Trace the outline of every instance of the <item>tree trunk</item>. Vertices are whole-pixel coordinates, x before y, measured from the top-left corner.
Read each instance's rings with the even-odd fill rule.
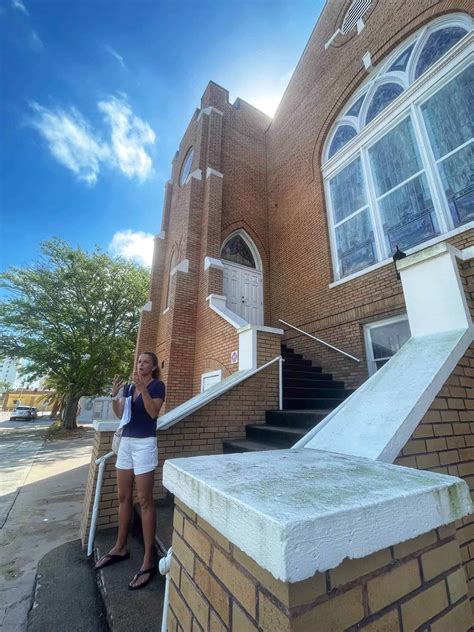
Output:
[[[62,429],[76,429],[77,427],[76,420],[79,398],[80,400],[80,396],[74,395],[68,395],[66,399],[62,416]]]
[[[60,400],[56,399],[55,398],[51,412],[51,419],[55,420],[56,419],[57,419],[60,407]]]

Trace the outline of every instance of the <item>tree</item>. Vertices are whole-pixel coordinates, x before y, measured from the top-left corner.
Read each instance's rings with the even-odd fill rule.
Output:
[[[75,428],[78,401],[82,395],[92,396],[104,393],[115,374],[127,376],[130,372],[141,306],[146,302],[149,276],[148,271],[134,263],[118,258],[113,258],[98,248],[90,254],[80,248],[74,249],[62,240],[54,239],[41,244],[42,257],[34,264],[26,268],[12,267],[0,276],[0,286],[8,289],[9,297],[0,303],[0,352],[13,357],[29,359],[28,372],[31,378],[46,376],[64,402],[62,424],[64,428]]]

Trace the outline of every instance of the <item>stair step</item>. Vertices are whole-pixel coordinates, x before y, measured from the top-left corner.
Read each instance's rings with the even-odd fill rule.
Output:
[[[344,400],[346,398],[298,398],[292,397],[283,399],[283,408],[286,410],[294,409],[298,410],[305,409],[323,408],[328,409],[333,409],[340,405]]]
[[[332,374],[326,373],[322,373],[320,367],[312,367],[304,368],[304,370],[299,370],[296,368],[288,368],[283,365],[283,379],[303,379],[326,380],[332,380]]]
[[[303,359],[303,355],[298,353],[293,352],[295,351],[291,351],[287,350],[289,351],[282,351],[281,354],[284,359]]]
[[[295,377],[285,378],[285,373],[283,377],[283,382],[284,388],[300,387],[313,388],[323,388],[340,389],[344,389],[344,381],[337,381],[329,379],[320,379],[320,374],[315,375],[313,379],[301,378]]]
[[[287,357],[289,358],[285,358],[285,363],[284,361],[285,366],[291,366],[291,368],[298,367],[312,367],[312,361],[307,359],[303,359],[292,357]]]
[[[325,397],[334,398],[341,398],[343,399],[351,393],[344,388],[324,387],[289,387],[285,385],[283,391],[285,398],[327,398]]]
[[[266,411],[266,422],[271,425],[277,426],[303,428],[309,429],[314,427],[328,415],[331,411],[331,409],[307,409],[305,410],[293,410],[271,411]]]
[[[251,441],[260,441],[269,444],[274,444],[276,448],[284,447],[289,448],[300,439],[308,432],[308,429],[303,427],[289,427],[274,425],[276,426],[265,424],[252,424],[246,426],[247,439]]]
[[[225,454],[242,452],[259,451],[266,451],[280,449],[274,445],[258,441],[243,439],[242,440],[228,441],[223,441],[223,450]]]

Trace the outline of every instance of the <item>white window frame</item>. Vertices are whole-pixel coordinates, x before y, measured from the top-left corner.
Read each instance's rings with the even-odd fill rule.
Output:
[[[474,61],[474,38],[472,17],[462,14],[453,14],[436,20],[404,42],[383,63],[376,77],[365,83],[352,98],[345,111],[349,110],[362,94],[367,95],[357,118],[343,115],[337,120],[327,140],[323,154],[326,159],[322,172],[328,215],[329,237],[335,282],[364,274],[390,259],[392,255],[387,246],[377,202],[368,155],[369,148],[406,117],[410,116],[424,173],[427,180],[440,233],[428,241],[414,247],[409,251],[415,251],[433,241],[445,239],[447,231],[463,232],[473,226],[471,222],[454,228],[441,179],[423,120],[421,105]],[[330,180],[357,158],[361,159],[367,201],[373,228],[377,261],[362,269],[347,275],[342,275],[337,253],[336,226],[333,209],[330,191]],[[447,26],[460,26],[471,31],[381,112],[352,139],[328,160],[327,156],[334,135],[341,124],[350,124],[359,130],[359,121],[364,121],[372,97],[378,86],[389,81],[403,84],[401,75],[410,76],[417,63],[424,44],[431,32]],[[405,72],[392,71],[384,75],[392,63],[414,42],[416,42]]]
[[[206,378],[217,377],[219,378],[218,382],[222,381],[222,369],[212,371],[201,374],[201,393],[208,389],[204,389],[204,383]],[[214,385],[211,385],[211,386],[207,388],[210,388]]]
[[[391,318],[380,320],[364,325],[364,337],[366,352],[368,372],[370,377],[377,372],[377,367],[376,362],[385,359],[385,358],[374,359],[371,336],[371,332],[375,329],[392,324],[405,321],[409,323],[407,314],[405,313]]]

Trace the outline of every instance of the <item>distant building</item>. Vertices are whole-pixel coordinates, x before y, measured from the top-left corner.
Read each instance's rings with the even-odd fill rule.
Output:
[[[6,382],[12,385],[14,384],[17,376],[18,360],[9,357],[4,358],[0,359],[0,382]]]

